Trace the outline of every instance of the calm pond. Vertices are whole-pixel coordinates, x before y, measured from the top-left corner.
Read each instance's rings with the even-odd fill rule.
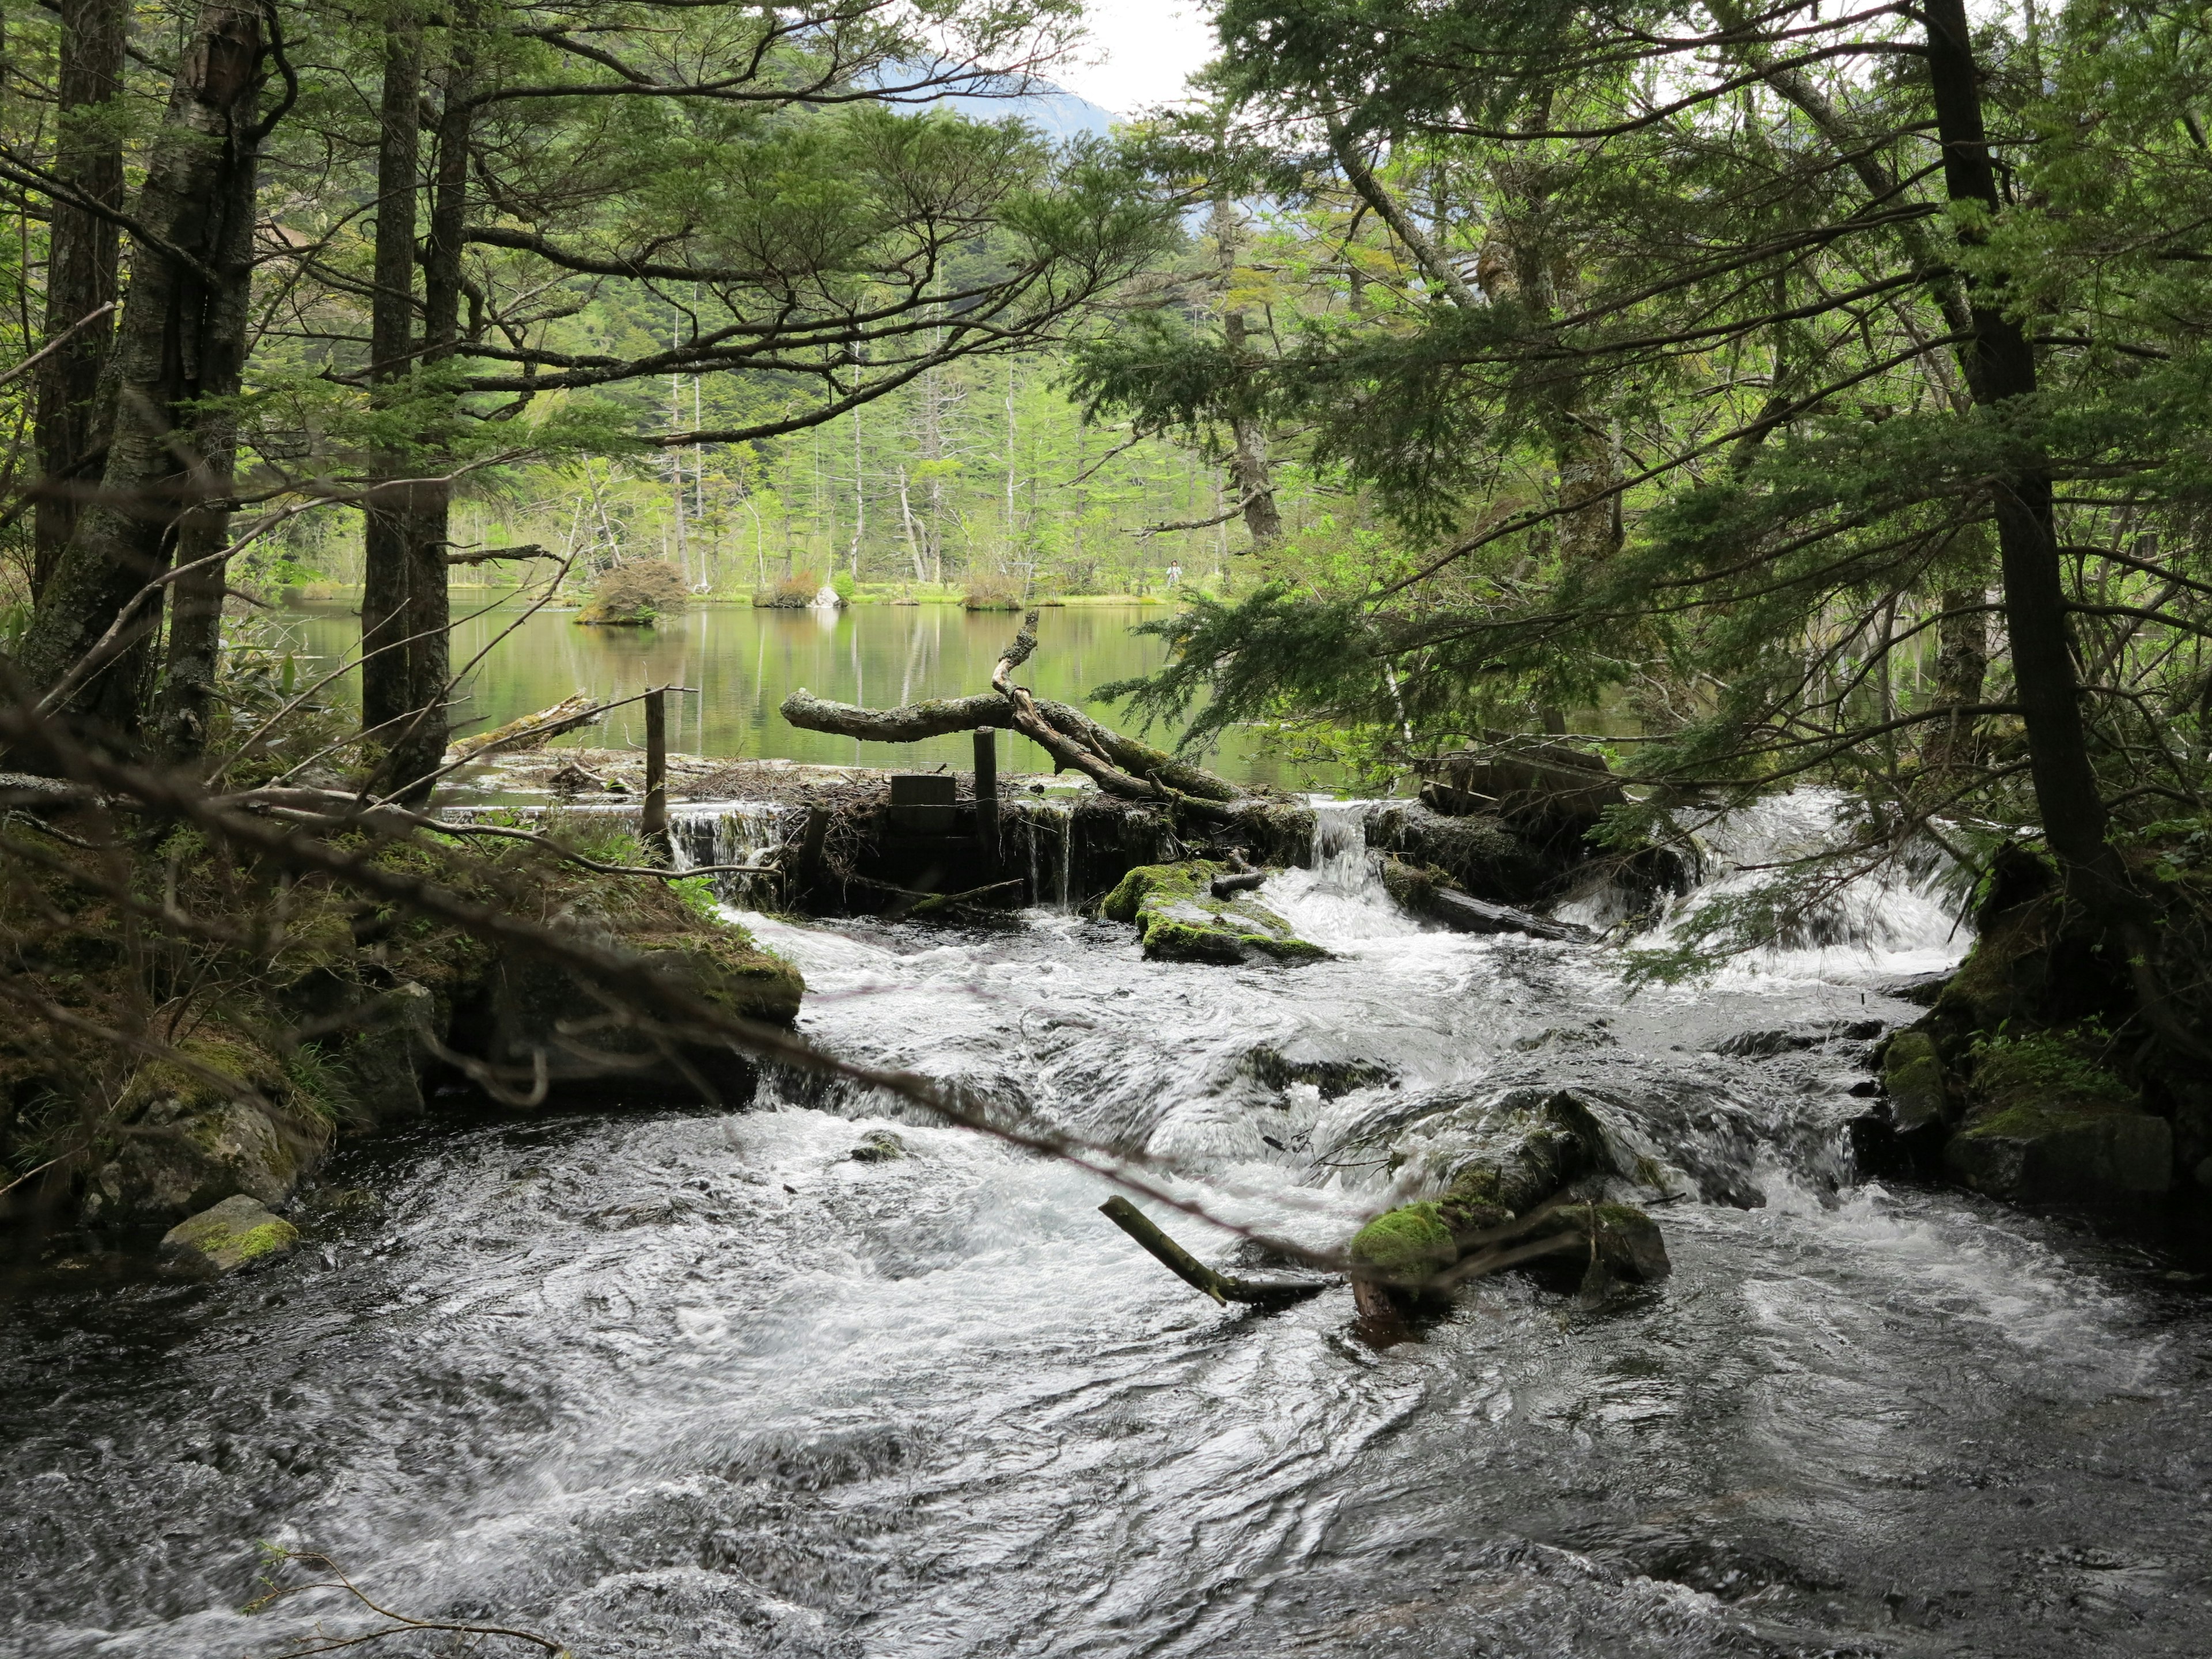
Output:
[[[458,624],[453,635],[456,665],[484,656],[465,681],[457,727],[478,732],[581,692],[611,700],[669,682],[696,688],[698,695],[672,699],[670,742],[678,751],[865,765],[965,764],[970,750],[963,737],[915,744],[872,744],[793,728],[776,712],[785,696],[802,687],[830,699],[878,706],[987,690],[994,659],[1020,625],[1012,612],[968,613],[952,606],[859,606],[832,613],[720,605],[697,608],[653,629],[576,626],[573,611],[544,611],[523,618],[521,606],[498,606]],[[1170,614],[1160,605],[1048,607],[1041,613],[1039,648],[1024,678],[1038,694],[1082,705],[1102,720],[1123,724],[1114,706],[1087,698],[1098,685],[1152,671],[1165,658],[1163,642],[1132,632],[1137,623]],[[352,606],[330,604],[283,612],[282,624],[304,654],[333,665],[358,647],[358,618]],[[1293,787],[1306,782],[1304,769],[1284,757],[1281,738],[1269,732],[1235,732],[1213,763],[1243,782]],[[643,744],[643,714],[635,706],[614,713],[601,732],[582,734],[582,741],[616,747]],[[1048,769],[1042,752],[1018,739],[1006,763],[1016,769]]]

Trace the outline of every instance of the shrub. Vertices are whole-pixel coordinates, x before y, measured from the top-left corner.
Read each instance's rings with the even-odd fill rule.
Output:
[[[681,612],[688,595],[682,574],[665,560],[635,560],[606,569],[594,580],[592,600],[576,617],[579,623],[609,625],[652,625],[659,614]]]
[[[1023,605],[1022,586],[1011,576],[998,573],[984,573],[971,577],[963,600],[963,609],[973,611],[1019,611]]]
[[[754,606],[763,608],[805,608],[811,605],[820,586],[812,572],[807,571],[787,575],[769,588],[757,591],[753,599]]]

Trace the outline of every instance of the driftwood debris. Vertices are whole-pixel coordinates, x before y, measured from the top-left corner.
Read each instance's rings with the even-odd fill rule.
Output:
[[[1100,1206],[1101,1212],[1179,1278],[1222,1305],[1232,1302],[1258,1305],[1281,1305],[1318,1293],[1328,1281],[1319,1279],[1253,1279],[1226,1276],[1204,1265],[1181,1247],[1125,1197],[1115,1195]]]
[[[1262,870],[1250,870],[1222,874],[1213,877],[1209,884],[1210,896],[1217,899],[1226,899],[1239,892],[1255,890],[1263,884],[1268,873]]]

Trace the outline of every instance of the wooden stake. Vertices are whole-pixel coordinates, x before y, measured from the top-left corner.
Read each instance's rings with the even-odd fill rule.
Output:
[[[975,799],[975,835],[986,875],[996,876],[1000,861],[1000,801],[998,789],[995,729],[986,725],[974,731],[974,782]]]
[[[673,857],[667,826],[666,787],[666,744],[665,692],[657,689],[647,694],[643,701],[646,716],[647,749],[644,801],[641,820],[641,838],[649,852],[668,860]]]

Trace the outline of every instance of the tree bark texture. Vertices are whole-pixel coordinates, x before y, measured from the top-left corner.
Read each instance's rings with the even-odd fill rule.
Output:
[[[1250,414],[1240,412],[1231,422],[1233,445],[1229,467],[1248,532],[1255,549],[1279,538],[1283,530],[1275,496],[1263,428]],[[1232,310],[1224,316],[1224,337],[1232,354],[1241,361],[1247,356],[1248,322],[1243,312]]]
[[[2107,817],[2089,754],[2081,707],[2054,520],[2051,482],[2046,469],[2030,453],[1996,483],[1993,504],[2015,692],[2027,738],[2031,775],[2047,842],[2065,872],[2069,893],[2099,921],[2134,925],[2142,904],[2106,837]],[[1979,83],[1964,0],[1928,0],[1925,39],[1948,195],[1954,202],[1973,202],[1994,215],[2002,206],[1984,125]],[[2002,296],[1978,285],[1969,292],[1972,344],[1965,366],[1974,401],[1986,410],[2033,395],[2038,386],[2034,352],[2019,324],[2001,309]]]
[[[410,373],[414,345],[416,191],[418,187],[422,47],[420,30],[402,15],[387,23],[382,80],[371,312],[370,380],[387,407]],[[364,580],[362,616],[362,727],[392,743],[398,722],[412,705],[408,648],[408,501],[392,481],[410,476],[405,450],[396,445],[381,448],[372,459],[374,475],[364,520]]]
[[[111,425],[97,495],[83,508],[38,605],[18,662],[27,681],[43,689],[56,685],[168,563],[181,519],[226,494],[232,416],[227,410],[192,414],[188,404],[234,396],[240,383],[251,267],[236,255],[251,234],[260,82],[260,12],[227,3],[205,5],[181,59],[137,207],[137,218],[166,248],[133,236],[129,296],[102,378],[100,401]],[[159,599],[139,605],[131,645],[73,694],[68,709],[120,734],[135,733],[140,723],[151,639],[161,617]]]
[[[1989,657],[1989,614],[1984,608],[1984,589],[1954,588],[1943,591],[1938,601],[1944,614],[1937,623],[1938,648],[1934,707],[1957,710],[1981,704]],[[1975,763],[1979,749],[1977,718],[1955,712],[1948,720],[1937,726],[1924,745],[1923,761],[1930,774],[1940,774]]]
[[[419,401],[425,412],[418,453],[425,458],[410,495],[405,529],[408,719],[395,748],[394,778],[422,778],[438,769],[447,739],[451,664],[448,561],[452,487],[442,479],[452,469],[452,445],[458,398],[434,384],[441,368],[452,362],[459,344],[469,150],[476,85],[472,37],[465,28],[473,14],[466,5],[458,8],[435,137],[434,175],[424,271],[424,333],[422,362],[428,381]]]
[[[54,173],[87,197],[119,211],[125,203],[118,111],[108,104],[120,91],[128,11],[120,0],[61,0],[58,9],[62,33],[58,88],[60,129]],[[33,596],[43,592],[58,564],[79,514],[79,489],[98,465],[95,399],[100,370],[111,348],[112,318],[83,328],[40,368],[37,386],[36,423],[39,459],[47,487],[33,507]],[[51,341],[118,295],[118,232],[113,222],[58,200],[51,203],[45,335]]]

